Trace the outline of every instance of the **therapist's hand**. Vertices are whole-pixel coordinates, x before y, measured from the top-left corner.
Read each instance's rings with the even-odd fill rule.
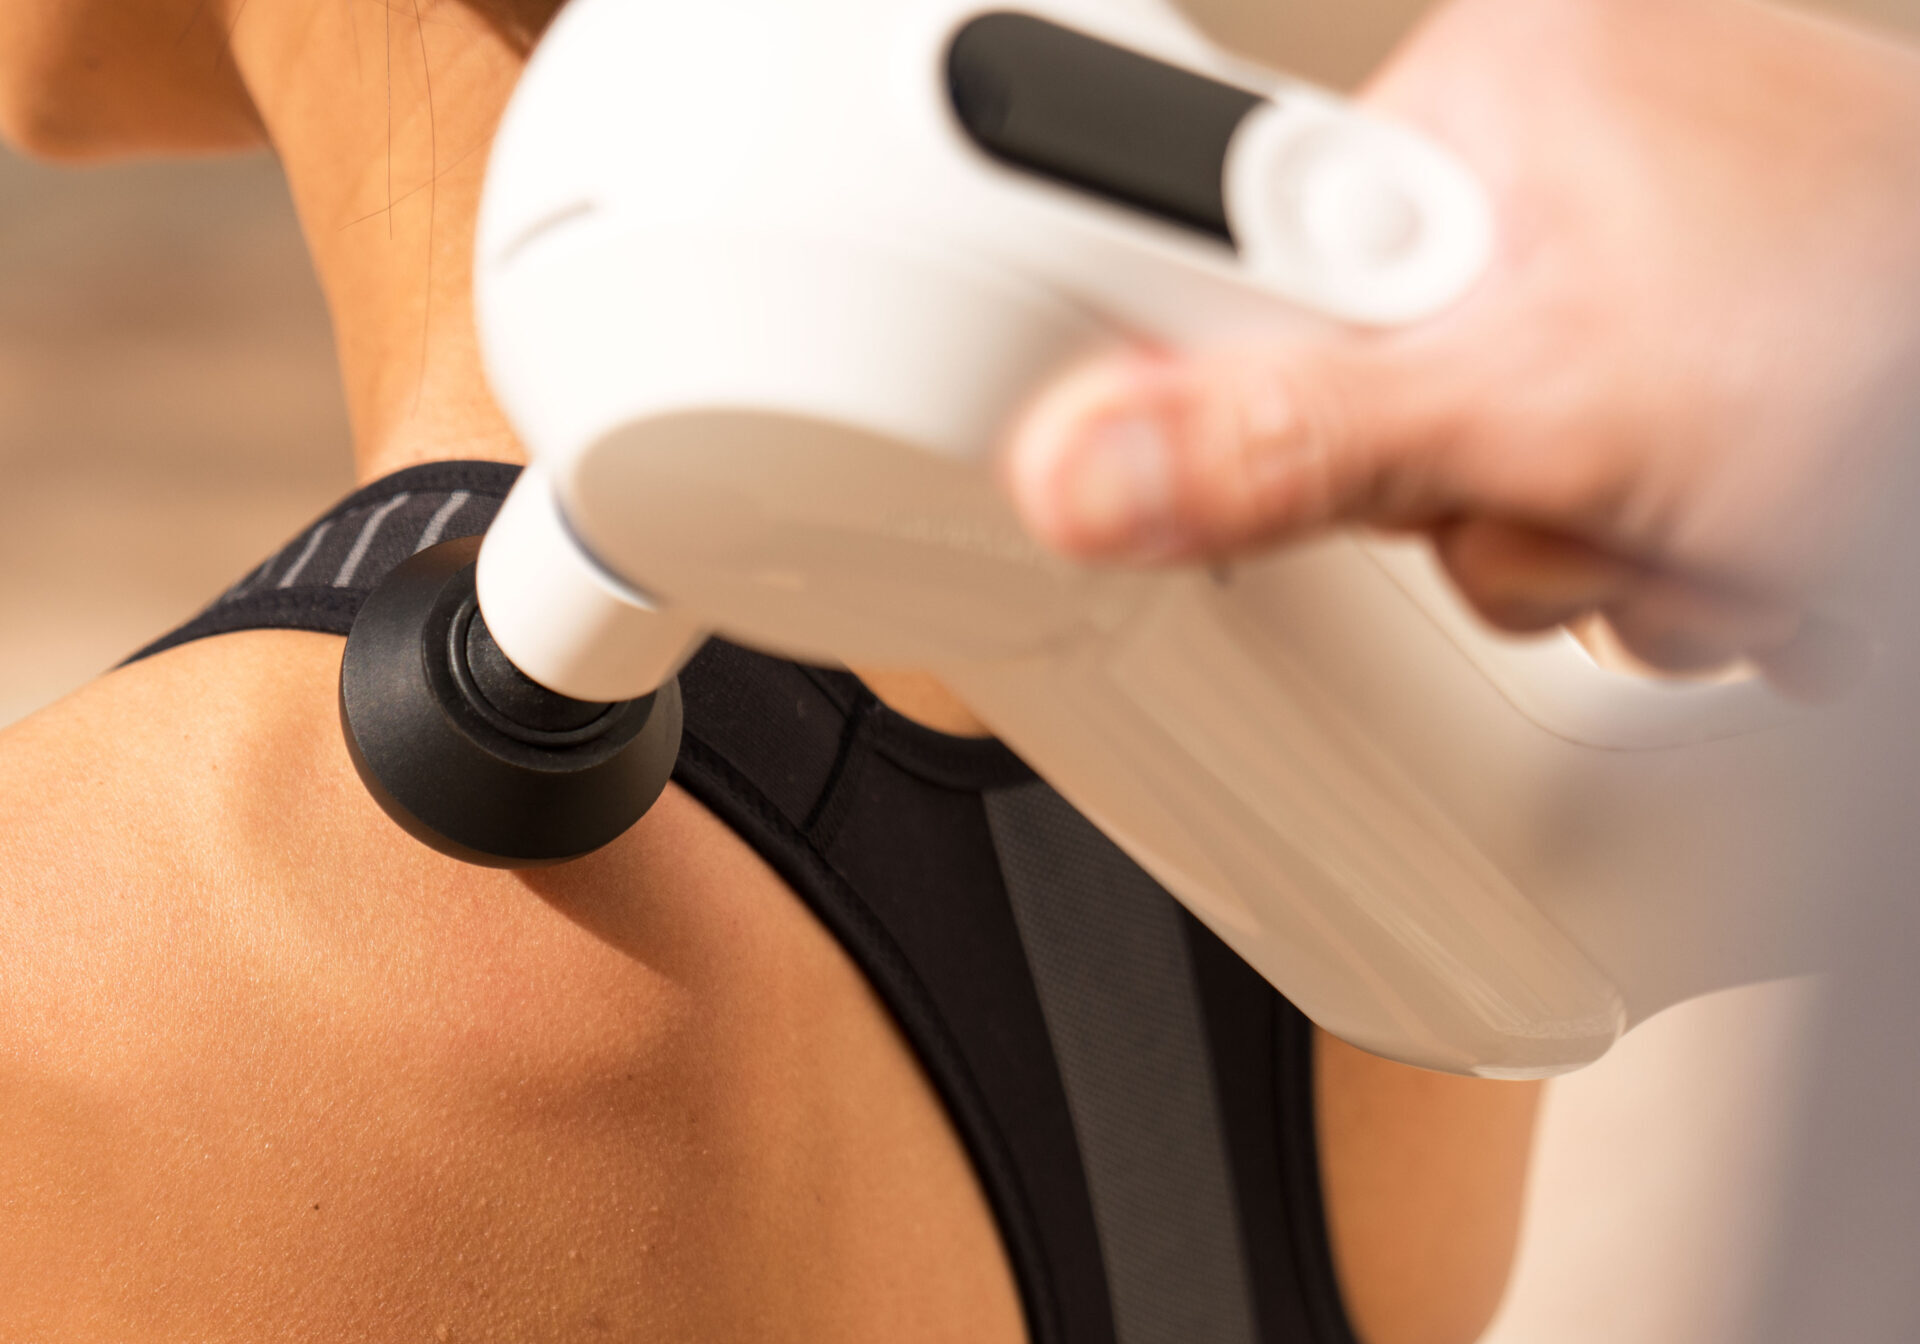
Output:
[[[1442,318],[1400,332],[1286,339],[1183,356],[1142,350],[1080,369],[1043,396],[1015,431],[1007,469],[1021,513],[1041,540],[1083,557],[1159,561],[1236,556],[1339,522],[1428,529],[1459,588],[1496,625],[1528,631],[1600,611],[1634,654],[1663,667],[1686,670],[1749,655],[1790,681],[1810,657],[1811,607],[1893,451],[1920,436],[1920,51],[1747,0],[1457,0],[1415,37],[1370,90],[1367,101],[1453,147],[1484,179],[1497,205],[1501,254],[1474,294]]]

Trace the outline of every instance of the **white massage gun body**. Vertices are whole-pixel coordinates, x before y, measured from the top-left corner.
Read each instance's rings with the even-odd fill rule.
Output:
[[[1092,350],[1133,339],[1190,344],[1314,320],[1387,326],[1435,314],[1471,287],[1491,244],[1480,192],[1443,154],[1326,96],[1226,59],[1158,5],[1049,0],[1008,15],[962,0],[722,0],[678,6],[575,0],[537,54],[501,131],[482,217],[478,264],[481,331],[495,389],[534,457],[481,552],[478,593],[494,635],[519,667],[556,690],[592,700],[635,696],[661,683],[709,632],[803,660],[932,668],[1052,782],[1318,1023],[1368,1049],[1432,1067],[1510,1077],[1558,1071],[1595,1059],[1634,1021],[1708,988],[1794,970],[1792,795],[1777,768],[1795,721],[1759,687],[1673,687],[1603,673],[1569,640],[1515,644],[1475,626],[1417,547],[1338,537],[1226,571],[1100,572],[1047,556],[1024,537],[991,474],[996,437],[1039,381]]]

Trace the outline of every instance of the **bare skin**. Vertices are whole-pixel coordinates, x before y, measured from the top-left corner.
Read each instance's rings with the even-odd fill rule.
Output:
[[[357,787],[331,708],[338,640],[276,631],[210,641],[116,675],[0,737],[7,993],[0,1002],[0,1169],[11,1174],[0,1226],[0,1337],[48,1341],[253,1339],[1018,1340],[1022,1327],[1011,1275],[972,1173],[914,1059],[853,966],[757,856],[677,790],[608,852],[551,874],[476,871],[427,852],[386,823]]]
[[[602,855],[535,875],[473,870],[425,851],[382,818],[355,781],[334,717],[339,641],[319,634],[256,631],[191,645],[106,677],[0,736],[0,1172],[0,1337],[51,1342],[236,1339],[1020,1340],[1024,1327],[1004,1249],[965,1155],[911,1052],[852,963],[760,859],[693,801],[673,788],[634,831]],[[0,13],[0,127],[28,148],[58,154],[241,147],[266,134],[284,161],[335,317],[362,478],[434,458],[519,456],[485,390],[474,352],[466,260],[486,141],[523,57],[518,42],[462,5],[301,0],[31,0]],[[1510,1260],[1536,1093],[1422,1074],[1322,1041],[1320,1117],[1331,1232],[1348,1304],[1365,1344],[1466,1344],[1494,1309]],[[867,681],[900,710],[951,733],[981,731],[967,709],[921,673],[867,671]]]

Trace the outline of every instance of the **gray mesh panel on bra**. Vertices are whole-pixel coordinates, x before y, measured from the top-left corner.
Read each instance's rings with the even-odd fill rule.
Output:
[[[1050,787],[1035,783],[988,793],[986,803],[991,831],[1061,1073],[1085,1166],[1120,1344],[1255,1344],[1257,1332],[1203,1024],[1179,908],[1170,896]]]

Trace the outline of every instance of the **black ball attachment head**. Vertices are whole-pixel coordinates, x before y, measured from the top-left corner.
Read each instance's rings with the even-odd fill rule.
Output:
[[[365,786],[393,820],[432,848],[473,864],[518,868],[560,863],[603,847],[630,828],[657,800],[671,774],[681,739],[682,711],[677,680],[640,699],[610,704],[574,700],[546,689],[521,674],[494,642],[476,603],[474,578],[479,537],[436,544],[404,561],[371,593],[354,622],[341,667],[340,710],[349,752]]]

